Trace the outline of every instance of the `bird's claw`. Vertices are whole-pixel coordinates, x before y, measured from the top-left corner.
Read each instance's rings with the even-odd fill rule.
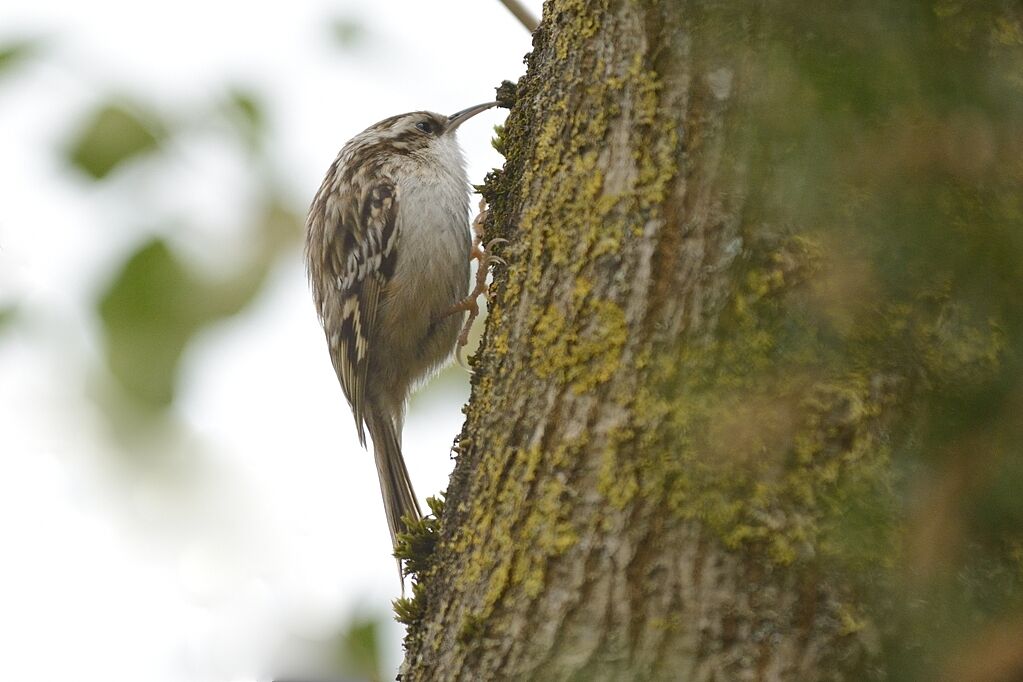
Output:
[[[493,238],[484,247],[482,244],[484,225],[488,210],[485,200],[481,199],[479,206],[480,211],[473,221],[472,226],[474,236],[469,260],[478,260],[478,266],[475,279],[475,286],[468,296],[451,307],[443,317],[461,312],[468,312],[469,314],[459,334],[456,347],[456,358],[460,366],[467,368],[460,352],[468,343],[468,339],[471,328],[479,313],[478,296],[489,294],[489,287],[486,280],[490,266],[497,265],[506,267],[507,263],[504,259],[491,253],[491,249],[496,245],[509,242],[503,238]]]

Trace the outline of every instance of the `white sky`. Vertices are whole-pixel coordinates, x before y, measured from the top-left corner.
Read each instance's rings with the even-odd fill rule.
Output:
[[[342,142],[369,124],[397,112],[426,108],[448,113],[492,98],[494,85],[520,75],[531,38],[496,0],[254,3],[237,0],[179,0],[175,2],[8,0],[0,5],[0,45],[15,37],[42,36],[49,45],[41,60],[0,77],[0,305],[15,301],[24,315],[17,329],[0,336],[0,664],[6,679],[180,682],[268,680],[303,649],[335,633],[353,611],[387,616],[398,585],[371,456],[359,449],[349,411],[333,375],[307,291],[298,251],[288,254],[254,304],[241,315],[207,331],[187,351],[175,418],[185,426],[168,444],[135,444],[134,449],[159,448],[160,475],[116,465],[110,428],[92,401],[98,385],[85,369],[102,357],[101,337],[91,309],[114,264],[159,226],[137,206],[158,206],[162,217],[182,216],[181,248],[203,244],[242,248],[247,216],[232,215],[230,197],[256,191],[252,178],[230,153],[196,134],[173,147],[158,182],[137,173],[94,186],[63,169],[58,154],[81,115],[111,92],[125,91],[181,116],[198,110],[231,83],[250,84],[266,97],[272,124],[271,153],[297,207],[307,203]],[[421,497],[444,489],[451,464],[446,454],[462,420],[458,396],[413,405],[404,436],[409,467]],[[475,183],[502,160],[490,147],[491,128],[505,113],[491,110],[459,132]],[[369,30],[361,47],[343,53],[331,41],[329,22],[340,17],[356,19]],[[398,658],[398,626],[389,633],[392,658]],[[126,192],[139,193],[140,201],[125,203]],[[541,0],[526,2],[539,15]]]

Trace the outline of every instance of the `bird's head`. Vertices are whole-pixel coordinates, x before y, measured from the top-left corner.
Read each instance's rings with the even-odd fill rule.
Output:
[[[354,138],[351,143],[365,152],[395,154],[421,158],[447,159],[451,154],[458,154],[455,132],[465,121],[479,113],[496,106],[497,102],[489,102],[470,107],[449,116],[427,111],[410,112],[390,117],[371,126]]]

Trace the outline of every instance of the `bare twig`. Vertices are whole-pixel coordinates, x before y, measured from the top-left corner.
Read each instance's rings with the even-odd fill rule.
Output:
[[[539,22],[525,6],[518,0],[499,0],[522,24],[530,33],[536,30]]]

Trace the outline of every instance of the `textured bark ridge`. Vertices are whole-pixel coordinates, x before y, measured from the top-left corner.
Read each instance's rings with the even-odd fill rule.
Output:
[[[758,318],[756,296],[780,298],[812,263],[805,248],[770,225],[746,220],[749,132],[735,111],[757,35],[747,18],[688,4],[581,1],[550,2],[502,141],[509,165],[488,184],[495,234],[510,240],[481,351],[433,568],[424,577],[424,617],[411,631],[406,680],[842,679],[831,659],[856,657],[859,646],[841,599],[798,556],[813,554],[818,513],[811,500],[800,502],[784,481],[797,433],[833,465],[867,439],[863,392],[842,386],[820,395],[817,415],[796,399],[795,386],[783,378],[790,399],[774,405],[769,388],[746,385],[740,371],[771,360],[769,350],[739,336],[758,330],[769,340],[770,324]],[[773,461],[754,462],[769,447]]]
[[[883,509],[889,504],[885,418],[900,399],[903,381],[820,338],[821,244],[766,199],[776,178],[750,113],[772,107],[759,82],[764,28],[755,7],[730,3],[555,0],[547,4],[515,105],[498,142],[508,164],[487,181],[492,237],[505,237],[508,267],[499,273],[436,548],[421,576],[418,619],[410,628],[403,680],[780,680],[861,679],[870,637],[845,569],[889,547],[887,537],[864,536],[854,556],[839,539],[851,509]]]

